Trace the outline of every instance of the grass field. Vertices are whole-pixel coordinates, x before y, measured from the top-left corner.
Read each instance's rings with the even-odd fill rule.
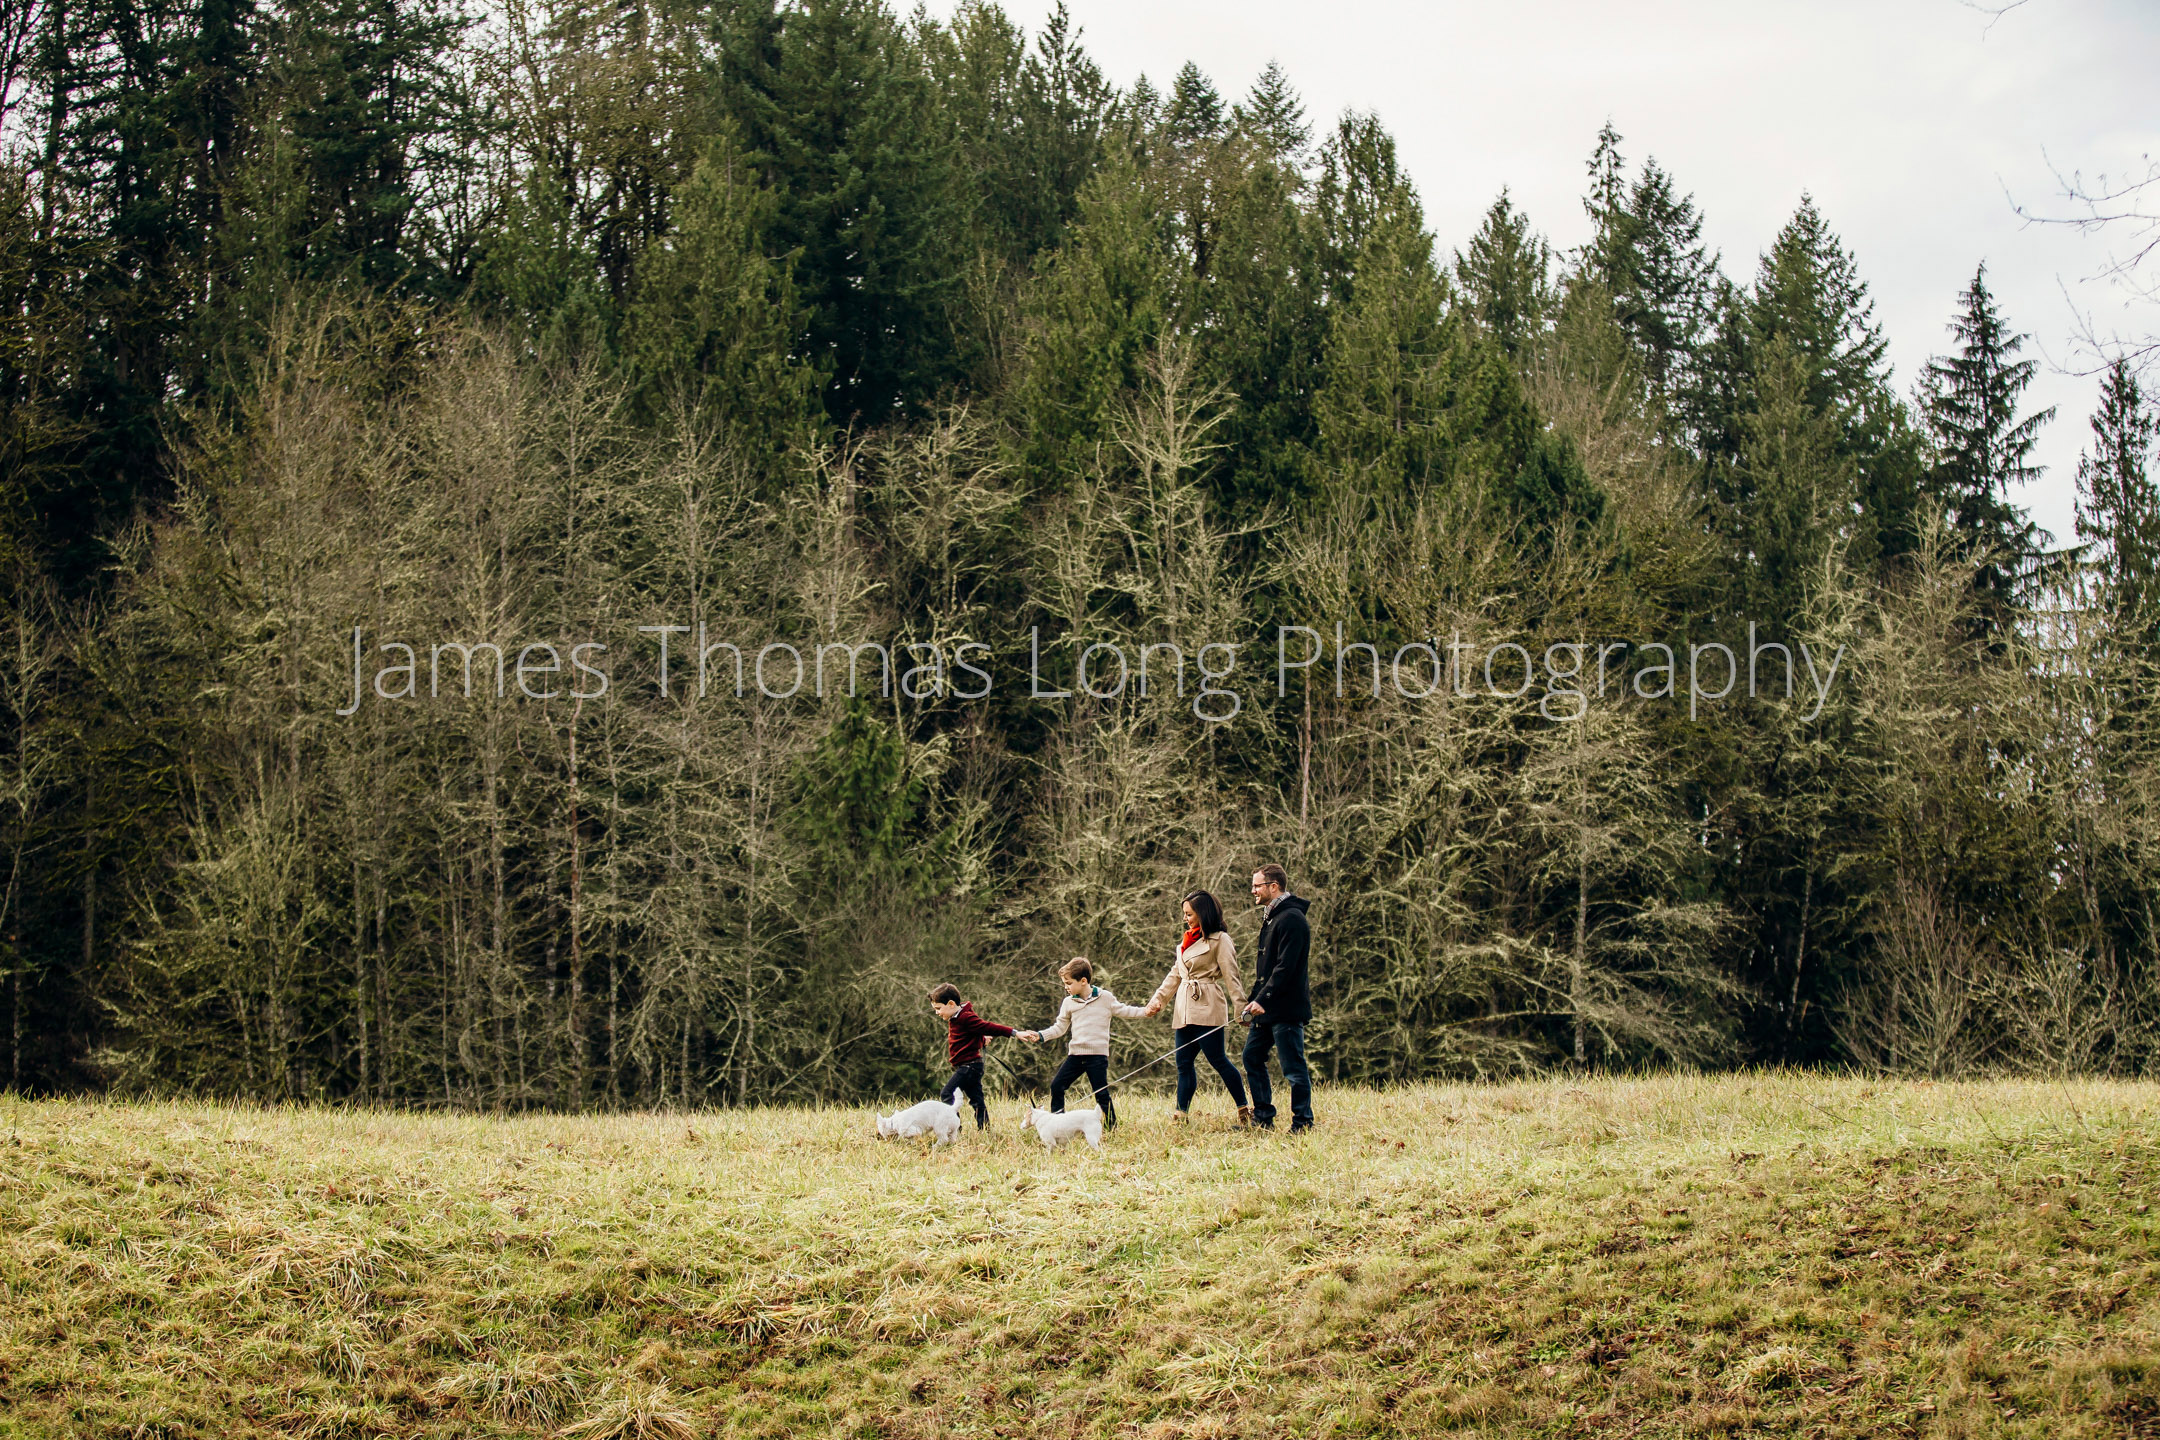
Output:
[[[1988,1435],[2160,1437],[2160,1288],[2151,1203],[2160,1161],[2160,1086],[2105,1083],[1888,1084],[1784,1074],[1320,1093],[1321,1128],[1309,1137],[1235,1133],[1215,1105],[1190,1132],[1171,1128],[1163,1099],[1134,1096],[1103,1152],[1045,1152],[999,1107],[999,1128],[941,1152],[872,1138],[868,1109],[513,1119],[0,1100],[0,1436],[663,1436]]]

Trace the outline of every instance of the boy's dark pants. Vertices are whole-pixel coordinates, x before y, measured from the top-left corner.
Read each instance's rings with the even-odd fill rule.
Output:
[[[979,1129],[986,1129],[989,1118],[983,1091],[984,1063],[979,1060],[955,1067],[941,1093],[942,1102],[953,1105],[955,1093],[965,1094],[969,1100]]]
[[[1254,1123],[1271,1127],[1276,1114],[1267,1067],[1268,1051],[1273,1047],[1291,1094],[1292,1129],[1304,1129],[1313,1125],[1309,1074],[1304,1052],[1303,1023],[1272,1023],[1263,1018],[1253,1020],[1242,1058],[1252,1091]]]
[[[1116,1117],[1108,1085],[1108,1057],[1103,1055],[1068,1055],[1054,1075],[1051,1084],[1051,1112],[1063,1113],[1065,1093],[1072,1084],[1084,1075],[1088,1078],[1106,1129],[1116,1126]]]

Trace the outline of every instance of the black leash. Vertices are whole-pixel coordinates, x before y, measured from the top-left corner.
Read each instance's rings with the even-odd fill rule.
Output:
[[[1108,1082],[1105,1089],[1146,1070],[1179,1053],[1189,1045],[1196,1044],[1204,1040],[1210,1034],[1228,1030],[1228,1021],[1223,1024],[1209,1027],[1187,1041],[1181,1042],[1171,1049],[1140,1066]]]
[[[1022,1086],[1036,1093],[1046,1093],[1046,1088],[1040,1081],[1024,1076],[1005,1061],[986,1045],[985,1052]]]

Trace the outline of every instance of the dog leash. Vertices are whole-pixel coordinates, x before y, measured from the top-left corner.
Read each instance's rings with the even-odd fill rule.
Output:
[[[1187,1046],[1204,1040],[1208,1034],[1227,1030],[1227,1021],[1223,1024],[1211,1027],[1187,1041],[1181,1043],[1137,1068],[1106,1082],[1104,1088],[1107,1089],[1134,1075],[1141,1073],[1176,1055]]]
[[[994,1060],[1019,1084],[1035,1092],[1044,1092],[1047,1088],[1039,1081],[1026,1077],[986,1046],[984,1053]]]
[[[993,1060],[1021,1086],[1036,1093],[1047,1093],[1047,1086],[1040,1081],[1024,1076],[1001,1057],[989,1045],[988,1040],[995,1037],[985,1037],[983,1052],[987,1057]]]

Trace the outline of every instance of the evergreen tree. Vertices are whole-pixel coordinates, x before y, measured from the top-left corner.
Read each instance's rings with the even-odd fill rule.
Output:
[[[1836,570],[1852,546],[1858,506],[1858,480],[1837,409],[1824,409],[1813,389],[1818,378],[1813,360],[1799,352],[1785,335],[1775,333],[1755,351],[1752,404],[1740,422],[1742,445],[1736,469],[1742,499],[1737,516],[1738,613],[1782,630],[1808,616],[1821,589],[1837,580]]]
[[[1329,303],[1346,304],[1355,288],[1359,256],[1372,232],[1383,224],[1393,224],[1398,231],[1423,233],[1423,215],[1410,182],[1401,169],[1395,141],[1373,115],[1352,111],[1344,113],[1320,153],[1320,172],[1313,196],[1313,221],[1317,229]]]
[[[1741,489],[1726,498],[1742,501],[1746,467],[1738,452],[1747,442],[1748,416],[1766,404],[1759,392],[1772,348],[1779,351],[1780,387],[1796,377],[1800,388],[1796,399],[1831,428],[1839,458],[1854,470],[1854,509],[1840,521],[1840,536],[1856,564],[1908,552],[1914,540],[1917,439],[1891,386],[1886,343],[1857,266],[1810,199],[1806,195],[1761,261],[1752,292],[1735,292],[1697,358],[1693,383],[1681,407],[1711,467],[1732,463]]]
[[[2008,498],[2010,489],[2038,478],[2042,469],[2030,463],[2040,426],[2052,417],[2052,408],[2019,418],[2019,399],[2037,369],[2037,362],[2015,358],[2027,337],[2010,331],[1986,286],[1984,263],[1960,298],[1962,310],[1949,327],[1959,344],[1955,354],[1930,360],[1922,384],[1920,402],[1936,457],[1928,478],[1930,492],[1945,508],[1954,531],[1979,562],[1974,582],[1982,605],[1978,624],[1988,636],[2006,630],[2044,542],[2024,509]]]
[[[1328,345],[1315,411],[1330,478],[1387,491],[1446,478],[1447,446],[1442,357],[1450,348],[1447,283],[1434,264],[1432,243],[1415,190],[1399,169],[1394,139],[1370,116],[1347,115],[1323,152],[1318,198],[1323,239],[1332,281]]]
[[[1763,258],[1747,305],[1751,336],[1758,345],[1781,338],[1806,378],[1806,399],[1810,407],[1850,432],[1863,421],[1863,410],[1885,386],[1887,341],[1874,319],[1874,307],[1853,259],[1824,221],[1811,198],[1806,194]]]
[[[2119,634],[2160,661],[2160,489],[2151,473],[2155,443],[2160,437],[2160,412],[2145,395],[2129,362],[2118,357],[2104,374],[2099,406],[2091,419],[2092,445],[2080,458],[2077,474],[2076,528],[2107,609]]]
[[[875,702],[860,698],[848,700],[801,768],[797,820],[822,879],[836,888],[878,878],[900,878],[907,867],[914,826],[924,799],[923,778],[911,772],[905,740],[876,713]]]
[[[1599,130],[1591,157],[1586,166],[1590,179],[1590,187],[1585,199],[1585,208],[1593,223],[1601,231],[1624,211],[1626,198],[1626,162],[1619,148],[1623,138],[1608,118]]]
[[[421,206],[428,161],[460,137],[460,121],[470,106],[459,93],[451,65],[469,18],[444,0],[289,0],[281,19],[271,112],[262,120],[289,133],[294,150],[292,181],[302,188],[304,211],[294,219],[288,256],[298,275],[313,278],[348,276],[378,289],[402,286],[416,267],[405,238]]]
[[[84,0],[48,6],[31,73],[42,114],[39,201],[47,228],[67,223],[82,340],[77,363],[54,393],[54,405],[79,437],[59,474],[71,479],[50,496],[41,524],[64,586],[84,584],[102,559],[96,534],[163,486],[171,397],[198,391],[203,375],[185,343],[210,276],[205,272],[228,185],[246,139],[246,89],[265,64],[256,37],[260,22],[251,0],[194,0],[173,6],[138,0]]]
[[[1063,4],[1058,5],[1030,51],[1020,30],[993,6],[969,2],[957,8],[949,27],[927,26],[923,33],[925,51],[947,119],[956,132],[959,174],[973,221],[974,245],[1019,266],[1056,241],[1073,216],[1078,190],[1096,162],[1112,93],[1094,63],[1078,45]]]
[[[1626,184],[1619,136],[1608,123],[1601,131],[1590,165],[1592,188],[1584,203],[1596,229],[1583,257],[1583,272],[1610,295],[1616,318],[1633,341],[1652,393],[1669,398],[1685,383],[1687,367],[1702,336],[1717,289],[1717,264],[1700,241],[1702,220],[1692,198],[1678,194],[1672,178],[1651,159],[1631,186]]]
[[[1228,407],[1217,435],[1222,447],[1209,472],[1234,514],[1254,517],[1305,498],[1311,487],[1312,402],[1326,326],[1313,232],[1297,199],[1303,178],[1285,164],[1254,156],[1243,146],[1224,146],[1209,162],[1198,186],[1187,184],[1180,194],[1201,190],[1213,231],[1209,266],[1184,287],[1178,314],[1185,332],[1195,337],[1204,377],[1238,402]]]
[[[773,0],[753,0],[734,10],[721,36],[722,102],[743,136],[745,158],[779,196],[771,236],[777,250],[796,253],[796,285],[808,315],[802,358],[829,375],[825,406],[835,423],[876,425],[928,400],[957,372],[949,308],[959,275],[949,252],[961,233],[951,137],[940,126],[918,50],[878,0],[812,0],[781,12]]]
[[[1551,280],[1551,250],[1544,240],[1531,232],[1527,218],[1513,207],[1505,189],[1489,209],[1481,227],[1455,261],[1455,276],[1472,302],[1481,324],[1498,340],[1510,358],[1519,358],[1527,344],[1545,328],[1559,301]]]
[[[748,168],[724,135],[715,138],[689,180],[674,196],[675,231],[649,245],[637,268],[637,288],[625,313],[621,347],[642,413],[656,421],[677,404],[715,426],[751,464],[763,466],[816,431],[816,396],[823,377],[789,353],[803,322],[788,262],[771,260],[758,250],[769,227],[775,196],[753,184]]]
[[[1271,59],[1243,101],[1233,107],[1233,119],[1238,129],[1253,139],[1266,157],[1280,164],[1295,167],[1301,160],[1312,138],[1304,106],[1280,64]]]
[[[1178,71],[1162,122],[1164,133],[1171,143],[1181,148],[1189,148],[1218,137],[1224,129],[1225,108],[1219,93],[1195,63],[1188,61]]]
[[[1355,281],[1332,307],[1321,381],[1312,406],[1328,483],[1374,494],[1383,504],[1395,496],[1413,499],[1429,487],[1462,486],[1474,502],[1492,501],[1497,510],[1527,498],[1542,510],[1583,488],[1562,452],[1536,453],[1537,468],[1526,476],[1538,427],[1515,371],[1497,341],[1466,324],[1453,303],[1449,283],[1434,261],[1432,236],[1423,228],[1421,207],[1407,181],[1398,180],[1390,194],[1375,194],[1361,244],[1348,268]],[[1352,202],[1344,214],[1360,218],[1364,205]]]
[[[1057,242],[1076,213],[1079,191],[1100,160],[1103,136],[1115,94],[1096,64],[1080,46],[1078,32],[1071,27],[1064,1],[1060,1],[1040,32],[1023,73],[1020,122],[1028,163],[1055,208],[1033,230],[1022,230],[1026,254],[1032,255]]]
[[[1096,446],[1108,438],[1118,396],[1140,383],[1146,357],[1164,329],[1176,300],[1167,222],[1148,190],[1143,171],[1129,158],[1118,154],[1107,161],[1081,191],[1079,217],[1061,247],[1042,256],[1022,303],[1028,323],[1023,370],[1011,397],[1029,476],[1052,485],[1067,482],[1088,472]]]
[[[1161,123],[1164,104],[1161,94],[1143,72],[1121,97],[1115,107],[1114,128],[1122,142],[1136,158],[1145,152],[1149,138]]]

